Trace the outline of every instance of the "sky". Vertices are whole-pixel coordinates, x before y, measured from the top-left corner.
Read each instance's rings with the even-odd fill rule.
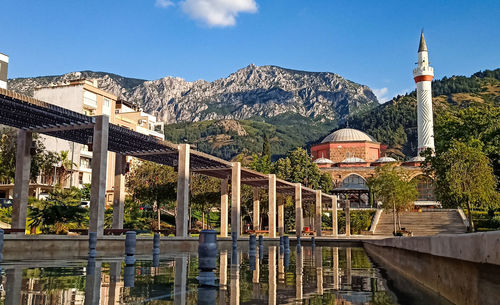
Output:
[[[0,52],[10,56],[9,78],[55,75],[84,70],[111,72],[124,76],[151,80],[169,76],[181,77],[189,81],[201,79],[211,81],[224,77],[252,63],[256,65],[274,65],[292,69],[321,72],[334,72],[352,81],[369,86],[383,103],[393,96],[414,90],[412,71],[416,62],[420,32],[423,27],[436,78],[455,75],[470,75],[478,70],[500,68],[500,0],[467,1],[459,0],[408,1],[304,0],[51,0],[2,0],[2,12]]]

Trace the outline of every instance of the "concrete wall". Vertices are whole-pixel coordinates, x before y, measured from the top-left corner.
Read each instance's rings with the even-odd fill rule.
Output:
[[[438,294],[455,304],[471,305],[478,304],[484,305],[488,304],[496,305],[500,299],[500,265],[481,264],[438,256],[412,251],[390,247],[376,246],[371,243],[365,243],[365,249],[377,266],[384,269],[390,285],[397,287],[402,278],[406,279],[406,285],[399,285],[399,295],[406,299],[408,295],[412,295],[412,290],[418,287],[417,283]],[[422,300],[413,303],[417,304],[444,304],[448,303],[436,299],[431,302]],[[413,293],[412,299],[420,297]]]
[[[402,249],[444,257],[462,260],[477,263],[486,263],[500,265],[500,231],[487,232],[468,234],[445,234],[433,236],[418,237],[394,238],[370,241],[365,241],[365,243],[385,247],[389,247]]]

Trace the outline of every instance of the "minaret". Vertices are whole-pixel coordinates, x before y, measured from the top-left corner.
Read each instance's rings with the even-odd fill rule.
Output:
[[[433,68],[429,66],[428,52],[423,32],[422,30],[418,52],[418,66],[412,71],[417,88],[417,116],[418,138],[418,155],[423,151],[430,147],[434,152],[435,147],[434,144],[433,121],[432,98],[431,83],[434,75]]]

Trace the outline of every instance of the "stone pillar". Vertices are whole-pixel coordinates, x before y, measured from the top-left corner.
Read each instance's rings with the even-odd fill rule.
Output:
[[[316,236],[322,236],[322,231],[321,233],[322,225],[322,194],[321,190],[317,190],[316,192],[315,209],[315,218],[314,222],[315,226]]]
[[[281,197],[279,201],[278,210],[278,232],[280,237],[285,235],[284,234],[285,230],[284,229],[285,225],[284,220],[285,215],[284,211],[285,205],[285,198],[283,197]]]
[[[124,213],[125,191],[126,157],[127,156],[116,153],[115,156],[115,171],[114,186],[113,193],[114,191],[113,200],[113,216],[112,229],[123,229]]]
[[[296,222],[296,234],[297,238],[302,236],[303,222],[302,199],[302,187],[300,183],[296,183],[295,186],[295,208],[296,216],[295,214]]]
[[[220,235],[222,237],[228,237],[228,215],[229,217],[228,211],[229,207],[228,198],[228,179],[222,179],[221,182],[221,201],[220,224],[221,222]]]
[[[350,236],[351,235],[350,230],[350,204],[349,200],[346,201],[345,214],[346,232],[346,236]]]
[[[274,174],[270,174],[269,177],[269,188],[268,186],[269,194],[269,212],[268,216],[269,230],[269,237],[271,238],[275,238],[276,236],[276,181],[276,175]]]
[[[268,261],[268,281],[269,285],[268,302],[269,305],[275,305],[277,300],[277,284],[276,261],[276,246],[270,246],[269,248]]]
[[[337,200],[337,196],[335,195],[333,196],[332,197],[332,234],[335,238],[336,237],[338,236],[338,221]]]
[[[188,261],[187,257],[184,256],[182,257],[175,258],[175,267],[174,290],[174,305],[186,305],[186,293]]]
[[[260,190],[257,188],[253,188],[253,231],[260,230]]]
[[[109,123],[109,117],[105,115],[96,116],[96,122],[94,126],[93,139],[93,154],[91,164],[92,168],[91,187],[89,225],[89,232],[96,232],[98,236],[102,236],[104,231],[105,196],[106,194],[106,184],[108,145]]]
[[[190,172],[190,144],[179,144],[178,149],[178,171],[177,194],[176,221],[176,236],[181,237],[188,237],[188,228],[189,206],[189,194]]]
[[[31,163],[31,155],[30,151],[32,142],[32,133],[19,129],[17,137],[16,160],[15,179],[13,199],[12,219],[12,223],[11,227],[15,229],[26,229],[26,224],[27,208],[29,192],[30,169]],[[24,232],[15,232],[19,234],[24,234]]]
[[[231,189],[231,232],[233,235],[235,231],[238,237],[239,237],[241,229],[240,217],[241,213],[240,211],[241,195],[241,166],[240,162],[232,162]]]

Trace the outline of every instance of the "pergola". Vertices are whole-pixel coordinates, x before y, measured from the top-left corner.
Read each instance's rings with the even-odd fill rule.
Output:
[[[123,214],[125,194],[125,157],[130,156],[174,167],[178,173],[176,224],[176,236],[187,237],[188,233],[189,179],[191,172],[205,175],[221,179],[221,237],[228,237],[229,197],[228,185],[231,184],[231,229],[238,237],[241,231],[240,216],[241,183],[254,188],[254,213],[258,215],[260,207],[259,189],[267,189],[269,199],[269,237],[276,237],[277,229],[280,236],[284,235],[284,204],[281,200],[277,205],[278,194],[284,196],[294,196],[296,215],[296,234],[301,237],[303,225],[303,217],[302,206],[303,202],[315,202],[315,230],[317,235],[321,236],[321,216],[322,202],[331,204],[335,215],[332,222],[333,235],[337,235],[337,197],[294,183],[279,179],[273,174],[264,174],[242,167],[239,162],[231,162],[191,149],[189,144],[175,144],[157,139],[110,123],[108,116],[103,115],[91,117],[51,104],[4,89],[0,89],[0,124],[18,128],[12,228],[25,228],[26,222],[30,170],[32,133],[38,133],[86,145],[92,144],[93,149],[89,231],[102,236],[104,231],[104,219],[107,161],[107,150],[116,153],[113,213],[113,229],[123,229]],[[259,227],[258,217],[254,217],[254,227]]]

